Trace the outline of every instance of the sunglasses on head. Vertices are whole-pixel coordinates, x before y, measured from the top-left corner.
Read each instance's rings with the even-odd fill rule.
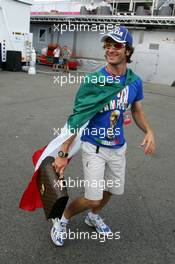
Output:
[[[103,46],[104,49],[108,49],[112,48],[117,50],[121,49],[125,47],[125,43],[122,43],[116,42],[114,43],[105,43]]]

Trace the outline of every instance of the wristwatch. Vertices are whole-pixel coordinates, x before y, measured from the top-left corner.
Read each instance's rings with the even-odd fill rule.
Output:
[[[58,154],[58,156],[64,158],[68,157],[68,153],[61,151],[59,151]]]

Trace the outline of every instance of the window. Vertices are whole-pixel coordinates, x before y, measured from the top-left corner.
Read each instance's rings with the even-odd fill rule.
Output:
[[[158,50],[159,50],[159,44],[151,43],[150,42],[149,49]]]
[[[46,29],[40,29],[39,32],[39,42],[46,42],[47,33]]]

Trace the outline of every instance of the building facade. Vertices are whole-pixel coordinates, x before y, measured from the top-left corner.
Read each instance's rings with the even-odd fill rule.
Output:
[[[40,50],[51,43],[59,43],[61,46],[68,45],[72,51],[74,57],[80,58],[86,62],[86,65],[91,65],[92,60],[95,67],[99,64],[99,66],[105,63],[104,54],[100,41],[101,35],[111,29],[110,24],[114,29],[115,26],[120,24],[125,25],[129,28],[133,35],[135,51],[133,57],[133,61],[131,66],[138,74],[142,76],[144,81],[172,85],[175,80],[174,67],[175,69],[175,17],[173,14],[172,0],[169,6],[170,1],[165,1],[158,7],[158,3],[151,1],[145,1],[150,7],[150,12],[154,12],[154,15],[149,14],[145,15],[128,14],[129,10],[125,10],[126,14],[108,15],[97,15],[93,14],[83,15],[45,14],[31,15],[31,31],[34,36],[34,45],[35,49]],[[161,10],[161,6],[166,12],[166,6],[171,8],[172,12],[170,16],[157,15],[157,10]],[[122,2],[129,3],[128,9],[129,7],[130,9],[131,1],[112,1],[111,5],[115,8],[117,3],[119,4]],[[142,8],[143,6],[143,2],[133,0],[132,2],[140,2]],[[143,10],[147,10],[145,6]],[[152,11],[152,6],[154,7]],[[171,64],[169,63],[171,59]]]

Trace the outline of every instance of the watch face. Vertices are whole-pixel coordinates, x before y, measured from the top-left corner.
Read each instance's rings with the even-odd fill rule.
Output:
[[[59,157],[64,157],[64,152],[63,151],[59,151],[58,154]]]
[[[64,157],[62,158],[68,157],[68,153],[64,153],[63,151],[59,151],[58,154],[59,157]]]

